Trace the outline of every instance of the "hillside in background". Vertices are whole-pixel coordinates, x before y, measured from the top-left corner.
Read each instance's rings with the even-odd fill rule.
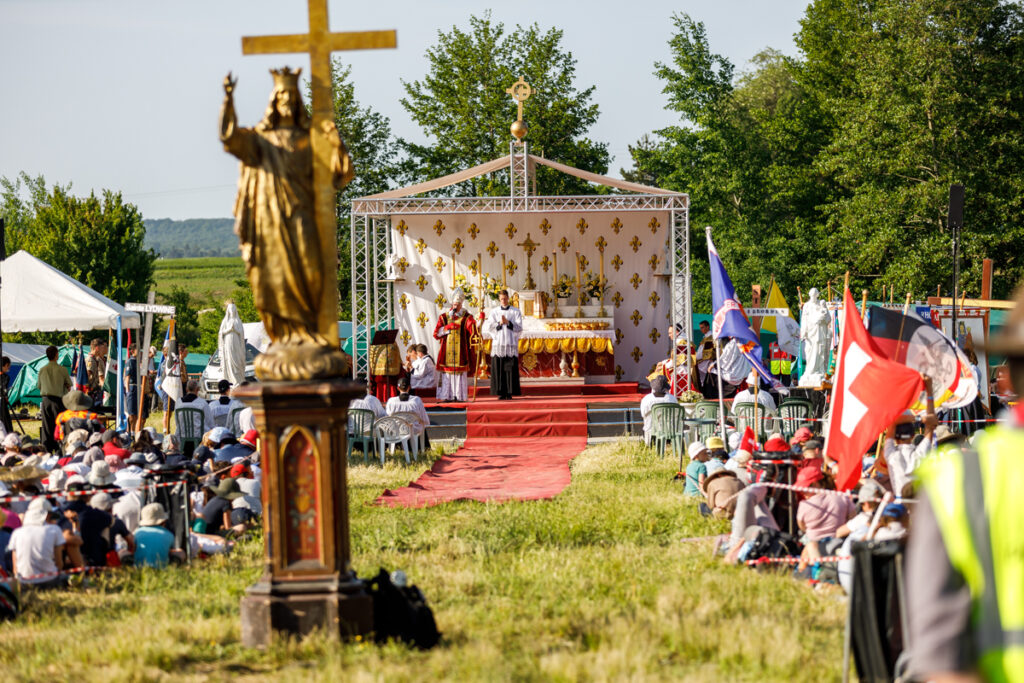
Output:
[[[145,246],[153,249],[161,258],[215,257],[239,256],[238,240],[233,232],[234,218],[210,218],[181,220],[165,219],[145,219],[146,234]]]

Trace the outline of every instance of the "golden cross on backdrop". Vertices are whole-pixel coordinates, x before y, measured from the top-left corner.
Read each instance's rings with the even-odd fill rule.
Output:
[[[525,241],[516,244],[523,247],[527,255],[527,276],[523,287],[527,290],[534,290],[536,285],[532,277],[531,262],[532,255],[540,243],[533,242],[528,231]]]
[[[518,80],[504,92],[509,93],[517,103],[517,120],[522,121],[523,117],[523,104],[535,91],[525,80],[521,75]]]
[[[333,51],[390,48],[397,47],[396,32],[392,30],[330,33],[329,28],[327,0],[308,0],[309,32],[305,34],[242,37],[243,55],[293,53],[308,53],[310,57],[312,89],[312,113],[311,142],[313,157],[313,182],[316,207],[315,211],[317,226],[323,247],[321,255],[324,283],[319,314],[320,330],[333,330],[332,341],[337,342],[338,289],[337,284],[337,233],[336,198],[331,179],[332,146],[323,129],[324,123],[334,121],[330,60]]]

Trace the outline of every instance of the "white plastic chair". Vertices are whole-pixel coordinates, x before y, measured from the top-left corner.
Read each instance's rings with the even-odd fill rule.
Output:
[[[397,417],[403,420],[409,424],[411,432],[411,439],[414,460],[418,460],[418,452],[426,450],[426,441],[425,432],[426,424],[419,415],[409,412],[395,412],[392,417]]]
[[[387,447],[389,445],[393,454],[397,444],[401,444],[404,452],[406,463],[410,464],[409,449],[410,444],[415,448],[414,439],[409,422],[396,416],[384,416],[375,421],[373,429],[375,437],[378,441],[382,467],[383,466]]]

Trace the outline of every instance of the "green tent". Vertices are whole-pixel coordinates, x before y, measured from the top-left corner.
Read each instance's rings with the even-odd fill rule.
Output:
[[[14,381],[9,390],[9,401],[11,405],[17,405],[21,403],[32,403],[38,406],[41,402],[41,398],[38,392],[38,373],[40,368],[48,362],[47,357],[44,355],[24,364]],[[58,348],[58,363],[67,368],[73,379],[72,362],[75,351],[78,347],[71,345],[65,345]]]

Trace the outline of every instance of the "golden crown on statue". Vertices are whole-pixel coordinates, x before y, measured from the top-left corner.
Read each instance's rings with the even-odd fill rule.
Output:
[[[271,69],[270,72],[274,78],[275,89],[294,88],[298,88],[298,79],[301,73],[302,69],[291,70],[287,66],[280,69]]]

